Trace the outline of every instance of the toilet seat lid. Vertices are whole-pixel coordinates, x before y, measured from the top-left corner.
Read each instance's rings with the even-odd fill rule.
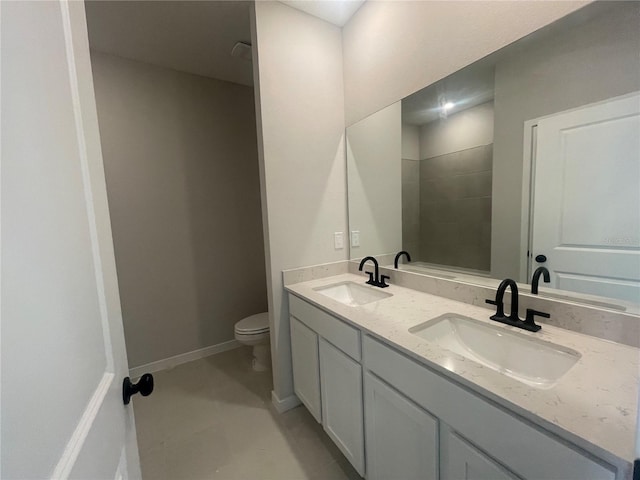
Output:
[[[263,312],[258,314],[252,315],[243,319],[236,323],[235,327],[235,331],[239,333],[250,334],[261,333],[265,332],[269,330],[269,319],[268,312]]]

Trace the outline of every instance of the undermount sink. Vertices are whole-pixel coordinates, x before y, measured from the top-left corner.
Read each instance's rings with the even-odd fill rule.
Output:
[[[349,306],[359,306],[374,302],[392,296],[392,294],[376,288],[358,284],[350,281],[343,282],[315,288],[314,290],[337,301]]]
[[[581,354],[574,350],[515,332],[508,331],[503,327],[495,326],[473,319],[455,314],[447,314],[411,328],[409,332],[449,350],[531,386],[543,389],[551,388],[580,358]]]

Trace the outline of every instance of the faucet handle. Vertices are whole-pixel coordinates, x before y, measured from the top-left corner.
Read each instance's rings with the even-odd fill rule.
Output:
[[[389,285],[384,281],[390,279],[390,276],[385,275],[381,275],[380,280],[380,285],[378,285],[382,288],[388,287]]]
[[[526,308],[526,317],[525,321],[529,322],[529,321],[533,322],[534,316],[538,316],[546,318],[550,318],[550,314],[548,313],[543,312],[528,308],[527,310]]]
[[[496,301],[498,300],[485,299],[485,303],[496,306],[496,312],[491,318],[497,317],[502,318],[504,317],[504,304],[501,302]]]
[[[532,309],[526,309],[526,317],[523,323],[527,326],[527,330],[536,331],[540,330],[541,326],[537,325],[534,320],[534,316],[538,316],[546,318],[550,318],[550,314]]]
[[[369,279],[366,283],[368,284],[375,285],[374,277],[374,273],[369,271],[364,271],[369,275]]]

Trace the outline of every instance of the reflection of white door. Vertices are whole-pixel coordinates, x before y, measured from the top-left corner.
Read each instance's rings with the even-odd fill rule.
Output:
[[[538,122],[534,183],[532,251],[533,257],[542,254],[548,258],[545,264],[552,274],[552,286],[560,289],[621,299],[640,303],[640,95],[632,95],[607,101],[547,117]]]
[[[1,397],[1,478],[57,478],[110,479],[140,477],[140,472],[131,405],[123,406],[122,381],[128,372],[93,88],[83,2],[4,2],[0,3],[1,55],[1,347],[2,382]]]

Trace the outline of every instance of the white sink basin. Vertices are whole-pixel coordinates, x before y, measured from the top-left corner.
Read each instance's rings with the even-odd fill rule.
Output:
[[[372,287],[348,281],[338,283],[316,288],[314,290],[335,300],[349,306],[358,306],[363,305],[383,299],[393,295],[384,291],[377,287]]]
[[[580,358],[581,354],[574,350],[525,335],[509,331],[502,327],[488,324],[456,314],[446,314],[437,318],[411,328],[409,332],[465,357],[527,384],[542,389],[551,388]]]

